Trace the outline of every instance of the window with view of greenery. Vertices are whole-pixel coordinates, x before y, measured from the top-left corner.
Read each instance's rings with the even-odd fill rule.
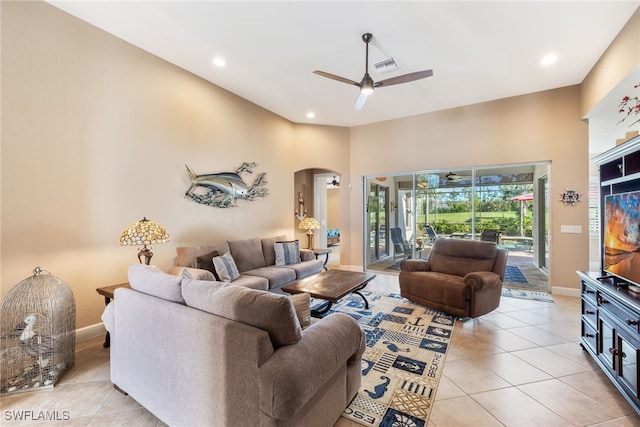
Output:
[[[506,235],[532,237],[532,200],[517,200],[517,198],[532,192],[534,186],[530,183],[525,184],[506,184],[475,187],[475,195],[471,186],[463,186],[448,188],[416,188],[416,225],[418,229],[424,229],[425,224],[431,225],[438,234],[449,235],[457,233],[468,234],[475,233],[479,234],[483,229],[493,229],[500,230]],[[471,217],[475,210],[475,221]]]

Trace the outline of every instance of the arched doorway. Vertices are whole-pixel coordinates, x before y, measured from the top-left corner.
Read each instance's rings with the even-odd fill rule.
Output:
[[[296,237],[302,242],[306,242],[305,231],[298,228],[302,217],[312,217],[317,219],[320,225],[320,229],[314,231],[314,248],[331,248],[330,264],[339,264],[340,254],[340,239],[341,221],[340,188],[341,173],[327,169],[311,168],[294,172],[294,189],[295,205],[294,226]]]

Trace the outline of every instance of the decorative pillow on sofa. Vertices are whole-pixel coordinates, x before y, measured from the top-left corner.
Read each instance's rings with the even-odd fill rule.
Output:
[[[283,266],[288,265],[297,264],[301,262],[300,255],[299,243],[298,239],[293,241],[283,242],[278,242],[274,243],[275,257],[275,266]]]
[[[199,300],[196,307],[210,313],[259,328],[268,332],[274,348],[297,343],[302,339],[302,331],[291,299],[287,296],[266,291],[258,290],[232,285],[220,287],[205,300]]]
[[[221,281],[226,282],[231,282],[237,279],[240,275],[238,269],[234,260],[230,252],[228,252],[221,256],[213,257],[212,261],[215,267],[217,274]]]
[[[205,255],[198,256],[196,259],[196,268],[207,270],[213,273],[214,276],[217,281],[220,281],[220,278],[217,273],[215,267],[213,263],[213,258],[220,255],[217,250]]]

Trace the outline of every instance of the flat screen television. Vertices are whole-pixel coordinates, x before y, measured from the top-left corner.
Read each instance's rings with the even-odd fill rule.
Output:
[[[603,225],[604,229],[604,256],[603,269],[608,273],[616,276],[629,284],[631,290],[640,291],[640,190],[629,192],[609,195],[605,196],[604,217]]]

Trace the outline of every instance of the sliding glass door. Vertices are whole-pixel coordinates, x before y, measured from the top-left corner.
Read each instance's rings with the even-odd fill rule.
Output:
[[[369,244],[369,260],[377,260],[388,256],[388,231],[389,225],[388,221],[389,213],[389,188],[372,182],[369,186],[369,194],[367,204],[367,208]]]
[[[549,162],[527,164],[475,167],[466,169],[421,171],[365,177],[366,204],[365,209],[365,269],[373,269],[397,271],[401,260],[409,258],[427,259],[431,245],[436,237],[444,237],[493,241],[509,250],[513,262],[519,257],[535,267],[545,268],[547,263],[548,198],[546,180],[549,170]],[[398,237],[405,244],[394,244]]]

